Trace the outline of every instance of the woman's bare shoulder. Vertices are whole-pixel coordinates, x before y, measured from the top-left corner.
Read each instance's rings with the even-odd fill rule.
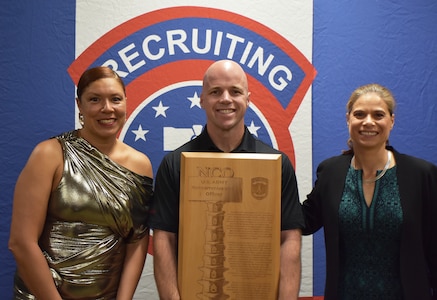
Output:
[[[55,138],[51,138],[43,141],[37,144],[33,150],[31,154],[31,157],[37,158],[39,160],[48,160],[53,161],[59,158],[62,162],[62,148],[59,142]]]
[[[132,171],[140,175],[151,177],[153,177],[153,170],[151,162],[148,156],[144,153],[139,151],[132,147],[128,145],[123,143],[123,147],[124,157],[126,157],[125,163],[127,168]]]

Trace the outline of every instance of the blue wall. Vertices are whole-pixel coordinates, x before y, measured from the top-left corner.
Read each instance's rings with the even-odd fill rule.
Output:
[[[0,13],[0,116],[2,122],[0,129],[0,276],[0,299],[10,299],[12,294],[12,283],[15,264],[12,256],[7,247],[9,231],[13,191],[16,180],[34,146],[40,141],[74,126],[74,85],[67,72],[67,68],[75,58],[74,48],[75,44],[75,3],[71,1],[57,1],[53,0],[35,1],[30,0],[26,1],[19,0],[3,3]]]

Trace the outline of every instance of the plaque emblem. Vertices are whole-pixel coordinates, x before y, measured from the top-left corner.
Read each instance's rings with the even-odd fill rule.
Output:
[[[258,200],[262,200],[263,199],[267,196],[268,192],[268,179],[263,177],[256,177],[251,179],[251,193],[254,198]]]

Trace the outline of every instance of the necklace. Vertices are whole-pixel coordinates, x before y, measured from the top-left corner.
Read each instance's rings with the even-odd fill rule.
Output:
[[[366,183],[371,183],[375,182],[384,176],[390,165],[391,161],[392,155],[391,151],[387,151],[387,161],[382,171],[373,179],[364,179],[363,182]],[[352,166],[355,168],[353,169],[357,169],[355,163],[355,157],[353,157],[352,160]]]

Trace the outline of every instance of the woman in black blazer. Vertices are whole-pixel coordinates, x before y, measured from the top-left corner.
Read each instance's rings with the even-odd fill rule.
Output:
[[[388,138],[394,122],[395,101],[389,89],[377,84],[370,84],[358,88],[352,94],[347,105],[346,117],[350,136],[350,150],[322,162],[317,169],[317,178],[313,189],[302,205],[307,224],[303,234],[311,234],[324,227],[326,254],[326,273],[325,300],[365,299],[404,300],[437,300],[437,167],[429,162],[397,152],[393,147],[388,146]]]

